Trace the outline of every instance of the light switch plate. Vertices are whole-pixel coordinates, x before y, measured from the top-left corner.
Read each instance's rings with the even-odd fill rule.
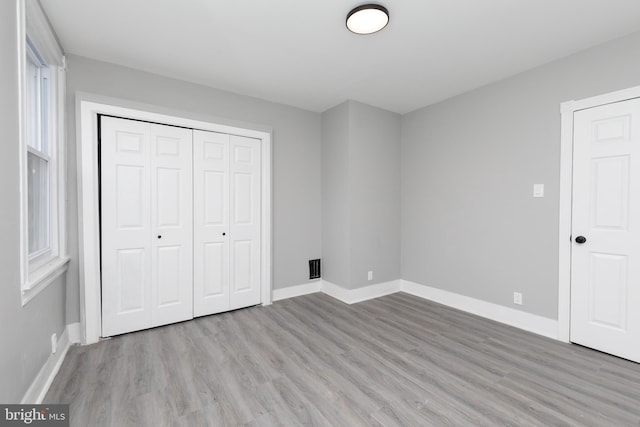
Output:
[[[533,197],[537,198],[541,198],[544,197],[544,184],[534,184],[533,187]]]

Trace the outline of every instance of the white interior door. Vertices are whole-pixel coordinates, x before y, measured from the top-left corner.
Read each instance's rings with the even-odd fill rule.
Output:
[[[261,300],[260,251],[261,157],[259,140],[231,135],[195,130],[194,135],[194,231],[194,316],[201,316],[259,304]]]
[[[261,259],[261,207],[261,151],[260,140],[250,138],[231,135],[229,148],[230,162],[230,234],[229,238],[230,246],[230,309],[234,309],[259,304],[261,300],[261,279],[260,275]]]
[[[168,324],[193,318],[193,259],[192,138],[193,130],[156,124],[151,124],[151,226],[153,233],[151,237],[152,245],[152,272],[151,276],[152,326]]]
[[[151,265],[150,182],[150,133],[148,124],[134,121],[103,117],[101,121],[101,182],[102,302],[102,337],[150,327],[152,322],[151,296]]]
[[[109,336],[193,318],[192,299],[192,188],[191,165],[192,149],[191,130],[103,116],[101,120],[101,235],[102,247],[102,336]]]
[[[640,98],[579,111],[574,114],[574,152],[573,173],[571,307],[571,341],[640,363]]]
[[[229,310],[230,293],[229,267],[229,135],[218,133],[194,130],[194,316],[201,316]]]

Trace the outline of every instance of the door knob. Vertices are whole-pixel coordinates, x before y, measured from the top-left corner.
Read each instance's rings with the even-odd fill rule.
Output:
[[[160,235],[158,235],[157,238],[160,239],[163,237]]]
[[[583,244],[588,240],[583,236],[578,236],[575,238],[575,242],[579,244]]]
[[[225,236],[227,234],[224,232],[223,231],[222,236]]]

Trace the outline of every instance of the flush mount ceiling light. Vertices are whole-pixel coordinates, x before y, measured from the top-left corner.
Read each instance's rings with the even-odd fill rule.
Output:
[[[389,11],[384,7],[377,4],[365,4],[355,8],[348,13],[346,20],[346,25],[349,30],[357,34],[371,34],[381,30],[389,23]]]

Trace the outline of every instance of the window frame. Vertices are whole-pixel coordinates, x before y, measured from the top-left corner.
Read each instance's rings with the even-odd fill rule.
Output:
[[[31,127],[32,123],[25,117],[27,129],[27,164],[30,154],[46,162],[48,174],[46,193],[46,216],[49,223],[46,230],[46,235],[47,246],[32,253],[28,247],[29,272],[35,271],[40,267],[58,256],[58,227],[52,226],[56,222],[57,206],[57,182],[55,178],[57,138],[50,138],[54,131],[51,121],[51,116],[55,114],[56,108],[50,95],[51,89],[51,80],[49,68],[27,35],[26,50],[26,56],[38,70],[37,81],[35,89],[37,102],[37,117],[33,118],[37,121],[35,134],[38,139],[35,147],[29,139],[34,137]],[[29,105],[34,88],[30,88],[32,76],[25,76],[25,104],[29,115],[30,111]],[[42,84],[45,79],[49,80],[46,89],[43,89]],[[29,225],[27,219],[27,235],[29,238]],[[27,209],[27,215],[31,214]],[[24,71],[27,72],[28,65]]]
[[[69,259],[66,246],[66,170],[65,123],[66,65],[63,52],[44,12],[37,1],[16,0],[19,2],[18,33],[19,108],[20,136],[20,253],[22,306],[26,304],[64,273],[67,269]],[[33,254],[29,254],[28,165],[29,152],[48,162],[48,236],[49,244],[47,248]],[[40,149],[29,145],[29,116],[27,98],[28,94],[27,59],[28,54],[34,64],[39,63],[41,72],[45,72],[48,83],[47,95],[45,100],[47,113],[45,126],[39,125]],[[46,133],[47,147],[43,152],[41,144]],[[39,72],[38,83],[39,88],[43,78]]]

